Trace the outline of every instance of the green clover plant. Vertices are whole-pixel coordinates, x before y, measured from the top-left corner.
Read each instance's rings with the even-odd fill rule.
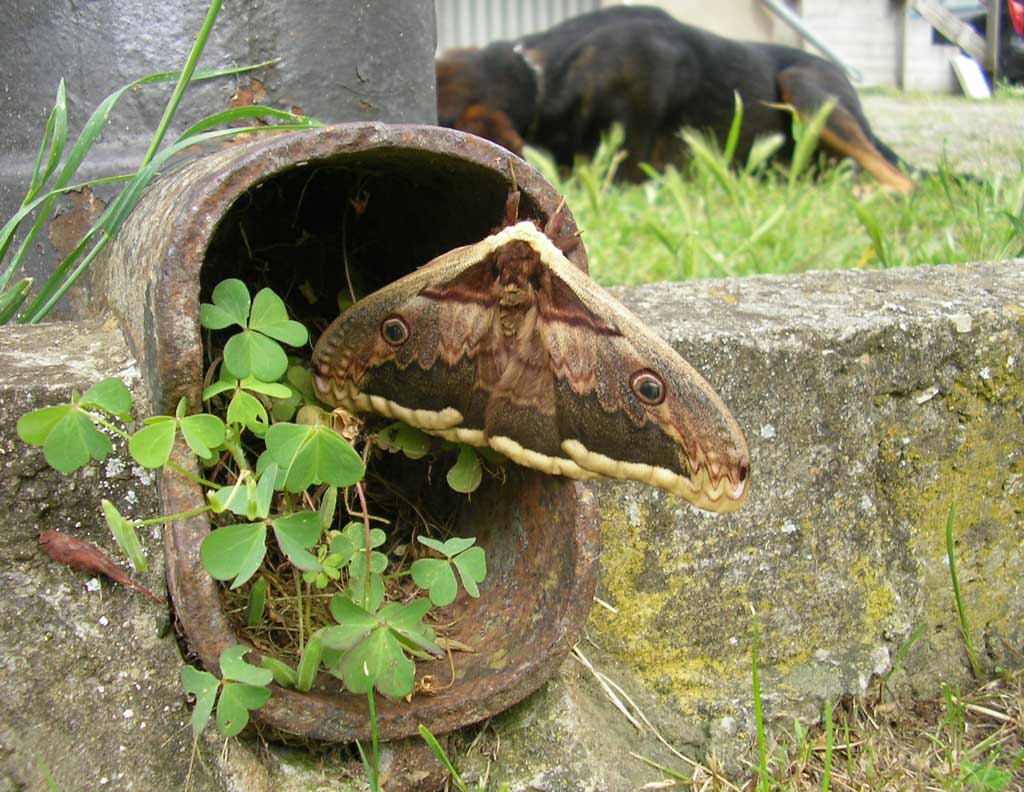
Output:
[[[107,499],[101,506],[115,540],[140,572],[147,566],[136,529],[207,512],[216,523],[199,547],[202,567],[231,591],[248,586],[243,613],[245,626],[258,631],[278,604],[268,580],[282,562],[291,568],[296,592],[299,656],[296,666],[263,652],[259,668],[244,661],[247,646],[231,646],[220,657],[220,677],[188,666],[182,670],[182,687],[196,699],[192,722],[196,734],[204,730],[216,710],[215,726],[225,736],[237,735],[249,721],[249,713],[268,701],[271,683],[308,692],[322,670],[339,678],[351,693],[368,696],[372,714],[374,693],[400,699],[414,692],[415,659],[441,656],[433,629],[424,622],[430,608],[451,603],[457,592],[456,571],[468,595],[475,597],[486,570],[484,552],[470,539],[416,537],[442,557],[416,559],[408,573],[389,571],[385,530],[371,526],[365,502],[356,520],[339,519],[340,490],[356,489],[362,502],[363,461],[352,445],[333,428],[331,419],[316,399],[309,370],[284,348],[305,346],[309,340],[305,327],[289,318],[284,302],[268,288],[253,296],[239,279],[220,282],[200,309],[200,324],[223,342],[218,378],[202,392],[208,410],[191,413],[184,398],[172,414],[147,417],[133,434],[126,430],[133,406],[129,388],[116,377],[101,381],[66,404],[29,412],[18,421],[17,432],[28,443],[42,446],[47,461],[61,472],[72,472],[113,452],[112,436],[124,441],[132,458],[143,468],[169,470],[203,486],[207,503],[191,512],[138,520],[128,519]],[[396,423],[371,438],[379,446],[416,460],[430,453],[434,439],[411,427]],[[460,492],[472,492],[480,483],[482,466],[477,452],[461,446],[456,464],[446,474],[451,487]],[[203,479],[176,462],[175,445],[185,445],[216,480]],[[312,620],[312,596],[332,587],[328,623]],[[400,601],[388,601],[388,586],[404,580]],[[410,580],[428,595],[408,600]]]

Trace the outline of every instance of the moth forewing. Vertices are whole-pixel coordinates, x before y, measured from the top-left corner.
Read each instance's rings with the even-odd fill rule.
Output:
[[[611,477],[642,481],[677,494],[701,508],[730,512],[747,499],[749,462],[745,441],[734,419],[708,383],[665,342],[575,266],[542,231],[529,221],[511,225],[475,244],[454,249],[357,303],[327,328],[314,352],[315,384],[321,399],[399,418],[439,436],[492,447],[527,467],[576,478]],[[539,272],[528,255],[522,272],[502,270],[501,257],[515,253],[514,243],[526,243],[541,262]]]

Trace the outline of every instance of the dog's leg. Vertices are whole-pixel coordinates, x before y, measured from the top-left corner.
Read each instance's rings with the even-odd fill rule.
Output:
[[[869,134],[843,104],[842,99],[823,87],[813,67],[794,66],[779,72],[776,78],[782,100],[793,106],[802,118],[808,118],[830,98],[836,98],[838,102],[831,114],[821,135],[821,143],[828,150],[838,155],[851,157],[881,182],[905,194],[913,193],[916,183],[886,158],[873,143]]]

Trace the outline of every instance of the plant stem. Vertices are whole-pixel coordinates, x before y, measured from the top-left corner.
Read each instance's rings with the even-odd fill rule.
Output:
[[[379,787],[379,758],[378,735],[378,726],[375,705],[375,697],[372,685],[367,693],[368,699],[371,733],[371,763],[370,767],[371,775],[371,789],[377,790]]]
[[[946,524],[946,547],[955,600],[959,617],[960,625],[970,665],[975,679],[980,679],[982,675],[974,647],[964,606],[958,577],[954,547],[953,532],[956,510],[956,504],[955,499],[950,507]]]
[[[223,485],[198,476],[190,472],[173,461],[168,461],[164,467],[171,469],[197,484],[207,487],[218,489]]]
[[[755,721],[758,745],[759,767],[758,790],[768,790],[767,758],[759,670],[760,629],[756,611],[750,606],[753,620],[752,667],[752,679]]]
[[[130,522],[132,526],[137,528],[152,525],[166,523],[177,520],[185,519],[203,514],[212,510],[212,506],[208,505],[195,509],[170,515],[164,515],[152,518]]]
[[[364,609],[369,610],[370,598],[371,576],[371,556],[372,552],[371,543],[371,532],[369,522],[369,512],[361,480],[355,484],[358,497],[360,501],[364,525],[365,563],[364,579],[363,602]]]
[[[297,568],[293,567],[293,577],[295,581],[296,589],[296,602],[298,607],[299,615],[298,621],[299,637],[298,641],[300,647],[305,645],[305,640],[304,636],[305,628],[305,624],[302,589],[302,584],[301,575]]]
[[[834,742],[834,728],[832,716],[832,708],[831,701],[826,699],[824,713],[824,720],[826,743],[825,747],[824,764],[822,778],[822,792],[829,792],[830,788],[832,763]]]
[[[88,411],[84,411],[86,415],[93,423],[98,425],[117,435],[126,441],[130,440],[130,435],[98,414]]]

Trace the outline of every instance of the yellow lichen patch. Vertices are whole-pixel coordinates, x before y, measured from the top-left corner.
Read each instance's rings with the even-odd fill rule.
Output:
[[[882,571],[877,562],[864,555],[856,559],[850,570],[851,579],[862,588],[864,600],[863,622],[867,632],[878,633],[877,626],[883,624],[895,614],[897,609],[897,596],[891,584],[883,579]]]
[[[945,526],[950,507],[955,500],[958,509],[954,527],[955,550],[962,592],[975,643],[997,647],[1014,635],[1019,635],[1024,606],[1020,585],[1024,576],[1024,489],[1019,482],[1024,461],[1024,422],[1020,416],[1024,398],[1024,382],[1007,365],[1006,353],[1002,351],[955,383],[941,405],[954,442],[940,446],[919,438],[926,432],[917,424],[890,428],[882,445],[882,457],[899,471],[886,481],[888,499],[892,499],[898,518],[909,526],[911,547],[925,595],[922,618],[928,625],[944,627],[939,632],[929,631],[931,642],[944,644],[954,657],[962,651],[945,541]],[[909,446],[900,438],[911,438]]]
[[[698,702],[719,698],[725,684],[733,683],[748,672],[728,657],[731,646],[719,644],[723,637],[692,613],[694,597],[708,597],[706,582],[700,580],[692,567],[679,563],[680,550],[670,553],[652,537],[651,525],[659,519],[641,507],[632,517],[610,505],[622,501],[606,499],[603,503],[602,593],[619,612],[614,614],[597,607],[591,613],[589,627],[601,642],[628,663],[639,680],[674,700],[684,712],[694,712]],[[715,590],[718,608],[731,599],[741,608],[746,592]],[[711,636],[719,650],[714,655],[701,649],[701,636],[705,643]],[[746,653],[746,638],[744,634],[741,652]],[[657,589],[650,588],[651,581],[656,581]]]

